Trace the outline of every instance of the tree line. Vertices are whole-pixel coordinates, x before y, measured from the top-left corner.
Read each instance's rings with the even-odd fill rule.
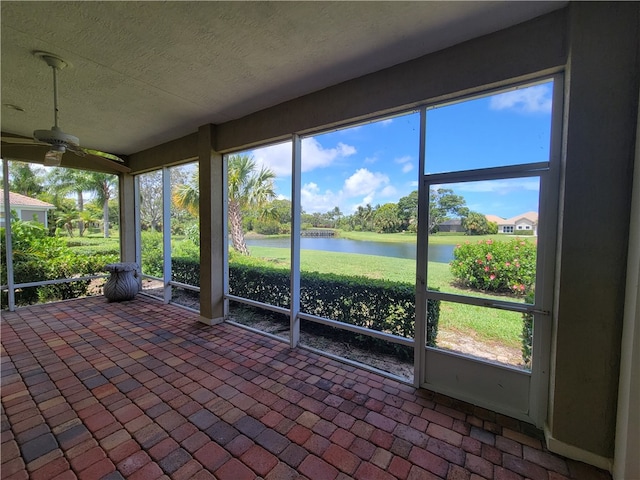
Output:
[[[117,177],[110,174],[63,168],[57,168],[46,171],[42,169],[34,170],[29,163],[11,161],[8,166],[8,182],[10,191],[49,203],[57,208],[48,212],[48,223],[52,236],[59,229],[72,237],[76,233],[82,237],[90,225],[101,225],[104,238],[110,237],[110,225],[119,222],[117,199]],[[86,202],[87,193],[92,198]],[[68,196],[74,195],[75,200]]]

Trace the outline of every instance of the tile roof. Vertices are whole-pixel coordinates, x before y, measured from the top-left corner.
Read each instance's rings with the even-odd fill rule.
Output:
[[[9,202],[11,206],[34,207],[51,208],[55,208],[55,206],[49,203],[33,198],[17,193],[9,192]],[[3,189],[0,189],[0,205],[4,204],[4,194]]]

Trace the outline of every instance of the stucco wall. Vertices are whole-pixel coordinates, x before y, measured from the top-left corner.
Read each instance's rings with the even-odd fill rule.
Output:
[[[549,419],[550,431],[555,439],[607,458],[613,457],[621,330],[623,314],[632,176],[638,89],[638,3],[593,3],[570,4],[568,77],[564,147],[564,182],[561,213],[558,280],[556,298],[554,352]]]

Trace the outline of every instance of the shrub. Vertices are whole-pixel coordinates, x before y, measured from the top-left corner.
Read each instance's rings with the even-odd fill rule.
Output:
[[[457,245],[454,251],[454,259],[450,264],[452,273],[459,284],[480,290],[494,292],[513,293],[519,295],[524,295],[533,287],[535,279],[536,246],[534,242],[516,238],[508,241],[481,240],[476,243],[468,242],[462,245]]]
[[[141,231],[141,244],[142,262],[141,269],[144,274],[159,277],[163,277],[163,238],[161,232],[153,231]]]
[[[103,271],[106,264],[112,262],[113,256],[107,255],[90,255],[78,254],[68,247],[64,239],[49,236],[44,226],[36,222],[14,221],[12,225],[13,271],[16,284],[92,275]],[[16,305],[25,305],[42,302],[75,298],[86,294],[88,290],[89,280],[22,288],[15,291]],[[7,274],[6,269],[2,269],[0,280],[1,284],[7,285]],[[2,299],[3,305],[7,304],[8,296],[7,292],[2,292]],[[1,262],[6,265],[6,248],[3,248]],[[2,228],[0,233],[3,241],[6,234]]]
[[[533,313],[523,313],[522,316],[523,320],[522,341],[522,355],[523,363],[526,367],[531,368],[532,347],[533,335]],[[532,304],[534,301],[534,291],[530,290],[525,297],[525,303]]]
[[[200,244],[200,232],[199,225],[198,223],[194,223],[190,225],[185,229],[185,234],[188,240],[189,239],[194,245],[199,246]]]
[[[312,272],[301,272],[301,310],[307,313],[366,328],[413,339],[415,320],[415,291],[413,285],[361,277],[352,277]],[[289,309],[290,295],[290,270],[266,265],[263,260],[237,255],[231,252],[229,267],[229,291],[233,295]],[[200,266],[198,261],[187,258],[172,258],[173,280],[192,285],[199,285]],[[406,350],[397,345],[367,336],[340,330],[339,334],[362,346],[375,347],[379,352],[391,348],[397,353]],[[429,300],[428,305],[427,323],[429,346],[436,346],[440,306],[439,302]],[[315,325],[314,330],[333,330]]]
[[[413,285],[361,277],[351,277],[313,272],[301,272],[301,310],[307,313],[366,328],[413,339],[415,320],[415,291]],[[229,291],[233,295],[289,309],[290,293],[290,270],[266,265],[263,260],[237,255],[231,252],[229,267]],[[199,285],[200,266],[198,261],[188,258],[172,258],[173,280],[192,285]],[[439,302],[429,300],[427,310],[428,346],[436,346],[440,307]],[[390,343],[367,336],[339,330],[339,334],[362,346],[374,347],[381,350],[389,349]],[[397,353],[404,350],[394,343],[391,347]],[[313,330],[331,331],[331,327],[325,328],[313,326]]]

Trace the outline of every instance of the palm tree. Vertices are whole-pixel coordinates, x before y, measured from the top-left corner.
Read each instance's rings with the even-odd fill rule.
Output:
[[[176,207],[184,210],[197,217],[199,214],[199,168],[197,165],[188,182],[176,185],[174,188],[172,195],[172,199]]]
[[[56,196],[62,194],[63,196],[69,193],[75,193],[77,197],[77,208],[78,212],[84,212],[84,192],[89,189],[89,173],[85,171],[65,168],[55,168],[49,174],[47,178],[49,185],[49,190]],[[83,237],[84,229],[84,221],[80,218],[78,222],[79,235]]]
[[[249,255],[249,251],[246,245],[242,223],[244,210],[255,208],[261,210],[259,217],[265,218],[268,214],[264,208],[268,202],[275,198],[274,182],[275,176],[273,171],[263,166],[257,173],[255,159],[246,155],[233,155],[228,158],[228,211],[233,248],[242,254]]]
[[[54,213],[56,221],[56,225],[65,229],[69,237],[73,237],[73,229],[74,223],[79,220],[79,213],[74,207],[60,203],[57,207]]]
[[[102,204],[103,210],[103,226],[104,238],[109,238],[109,201],[113,196],[116,183],[116,178],[114,175],[110,174],[95,172],[88,173],[89,181],[87,186],[89,190],[96,194],[96,201]]]
[[[228,157],[228,212],[231,229],[232,245],[235,250],[245,255],[250,255],[244,238],[243,219],[243,212],[252,209],[260,209],[259,218],[263,219],[269,216],[274,210],[266,208],[268,203],[275,198],[274,182],[275,176],[273,170],[263,167],[257,172],[255,160],[251,157],[246,155],[233,155]],[[198,211],[199,199],[199,192],[197,182],[192,181],[175,187],[172,198],[177,207],[186,209],[193,213]],[[193,176],[197,178],[197,171]]]

